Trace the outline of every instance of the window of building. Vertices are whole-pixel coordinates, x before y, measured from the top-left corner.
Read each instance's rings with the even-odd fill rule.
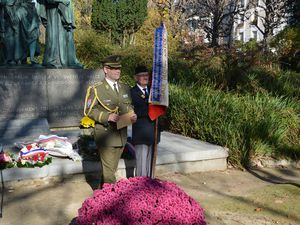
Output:
[[[255,40],[257,40],[257,31],[252,31],[252,38]]]
[[[245,6],[245,0],[240,0],[240,7],[244,8]]]
[[[239,35],[239,40],[243,42],[244,42],[244,32],[240,32]]]

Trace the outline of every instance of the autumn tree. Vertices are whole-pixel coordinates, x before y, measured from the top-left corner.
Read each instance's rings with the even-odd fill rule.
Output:
[[[74,14],[76,18],[76,27],[79,28],[86,30],[91,28],[91,22],[92,6],[93,0],[78,0],[73,2],[74,6]]]
[[[224,37],[229,37],[231,36],[233,24],[238,14],[242,13],[243,9],[239,7],[238,0],[192,0],[189,5],[190,17],[195,16],[199,16],[199,27],[203,29],[206,33],[208,38],[210,41],[210,46],[215,47],[219,46],[220,39]]]
[[[186,28],[187,24],[187,19],[188,19],[187,15],[186,10],[188,6],[188,0],[175,0],[177,1],[169,0],[152,0],[150,5],[157,7],[157,8],[160,13],[161,18],[165,17],[168,21],[170,29],[170,32],[173,38],[177,35],[181,35],[183,30]]]
[[[160,8],[168,9],[166,10],[170,16],[170,24],[171,32],[175,33],[183,29],[187,24],[187,19],[191,19],[196,18],[196,23],[198,24],[198,28],[203,30],[207,35],[207,36],[210,41],[210,46],[215,47],[219,46],[220,38],[227,37],[231,36],[233,24],[236,17],[242,10],[238,5],[239,0],[178,0],[174,1],[170,0],[152,0]]]
[[[263,36],[263,49],[268,52],[269,48],[269,45],[272,37],[274,36],[276,29],[281,29],[283,25],[287,24],[290,16],[293,15],[290,13],[291,8],[294,4],[296,0],[262,0],[258,1],[258,0],[248,2],[247,9],[255,7],[254,15],[256,19],[252,23],[261,33]]]

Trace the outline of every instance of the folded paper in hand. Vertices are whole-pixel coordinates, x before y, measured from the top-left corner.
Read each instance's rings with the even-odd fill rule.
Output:
[[[132,122],[130,118],[134,113],[132,110],[131,112],[129,112],[125,114],[119,116],[119,120],[117,122],[117,129],[122,129],[120,128],[126,127],[132,124]]]

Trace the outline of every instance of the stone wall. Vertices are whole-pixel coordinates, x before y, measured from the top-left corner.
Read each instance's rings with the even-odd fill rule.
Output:
[[[52,128],[79,126],[79,122],[83,115],[84,102],[86,90],[89,85],[102,80],[104,75],[102,70],[68,69],[34,69],[30,68],[14,69],[1,69],[0,74],[0,139],[7,133],[9,133],[9,129],[15,129],[10,125],[17,123],[11,121],[19,121],[17,124],[21,124],[30,126],[31,120],[35,125],[39,119],[48,121],[49,127]]]

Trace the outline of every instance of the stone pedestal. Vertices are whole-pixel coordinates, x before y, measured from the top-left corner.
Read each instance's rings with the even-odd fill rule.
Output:
[[[103,79],[104,75],[103,70],[67,69],[47,69],[19,68],[17,69],[1,69],[0,74],[0,143],[5,139],[14,138],[12,134],[17,134],[20,136],[27,136],[28,133],[24,127],[35,124],[38,126],[37,120],[46,120],[50,128],[71,127],[78,126],[83,114],[85,96],[87,87],[92,84],[98,82]],[[21,126],[16,126],[16,124],[24,124]],[[17,129],[23,129],[19,133]],[[36,128],[31,126],[32,130]]]

